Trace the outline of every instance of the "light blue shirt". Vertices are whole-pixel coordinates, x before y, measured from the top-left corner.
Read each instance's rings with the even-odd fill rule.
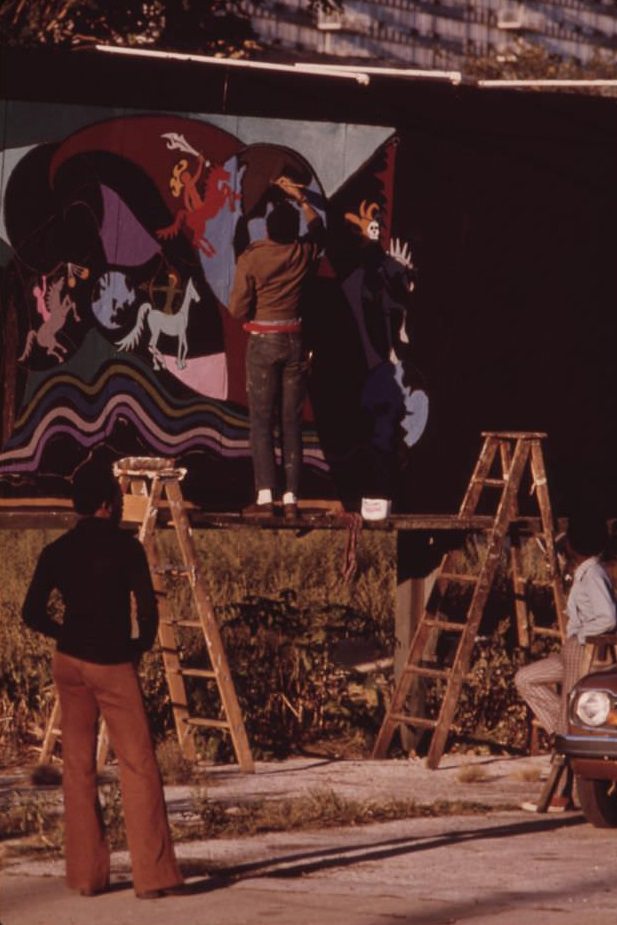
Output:
[[[614,592],[610,578],[595,555],[583,561],[574,572],[572,585],[567,599],[566,612],[568,617],[566,633],[567,637],[576,636],[581,644],[585,643],[587,637],[610,632],[615,629],[617,614]]]

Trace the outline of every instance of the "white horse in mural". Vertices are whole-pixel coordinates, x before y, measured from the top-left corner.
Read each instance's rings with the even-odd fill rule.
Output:
[[[157,348],[158,338],[162,334],[178,338],[176,365],[180,370],[185,368],[188,349],[186,334],[189,309],[192,302],[199,302],[201,298],[195,287],[193,280],[188,279],[181,306],[176,314],[169,315],[157,309],[153,309],[151,303],[143,303],[139,309],[136,322],[132,330],[124,338],[117,342],[117,346],[122,350],[131,350],[136,347],[141,337],[146,318],[150,336],[148,348],[152,356],[154,369],[165,369],[164,357]]]

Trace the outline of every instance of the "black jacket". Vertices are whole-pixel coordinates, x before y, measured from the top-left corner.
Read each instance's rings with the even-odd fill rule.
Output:
[[[75,527],[42,550],[23,607],[23,619],[30,628],[57,640],[58,651],[90,662],[102,664],[115,664],[133,660],[153,645],[158,625],[157,605],[145,552],[139,541],[106,518],[88,517],[80,520]],[[48,606],[54,588],[59,591],[64,603],[63,623],[58,623],[49,616]],[[135,599],[139,636],[137,640],[131,639],[131,593]]]

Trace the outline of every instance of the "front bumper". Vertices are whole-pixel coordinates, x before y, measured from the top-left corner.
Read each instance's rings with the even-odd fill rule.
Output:
[[[572,734],[558,735],[555,742],[555,750],[569,758],[573,773],[583,778],[603,780],[617,780],[617,736]]]
[[[570,734],[564,735],[556,735],[555,750],[560,753],[570,758],[589,758],[605,760],[612,759],[617,760],[617,736]]]

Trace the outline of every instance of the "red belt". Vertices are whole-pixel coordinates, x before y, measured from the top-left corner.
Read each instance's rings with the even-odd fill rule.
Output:
[[[281,323],[275,324],[265,321],[251,321],[243,323],[243,328],[246,332],[264,334],[287,333],[299,333],[301,330],[301,322],[298,320],[294,320],[287,323]]]

